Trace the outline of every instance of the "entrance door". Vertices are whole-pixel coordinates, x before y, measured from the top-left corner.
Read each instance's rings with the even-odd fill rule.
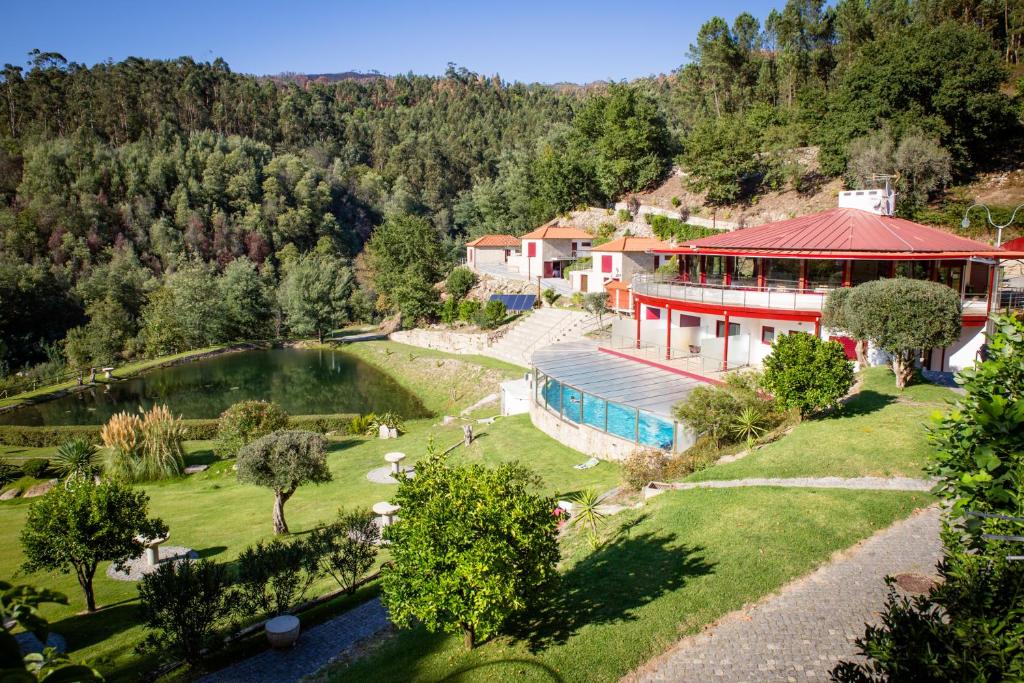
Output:
[[[582,274],[580,280],[580,285],[581,291],[585,293],[588,292],[588,277],[586,274]]]
[[[544,276],[545,278],[549,278],[554,277],[554,264],[551,262],[545,262],[543,270]]]

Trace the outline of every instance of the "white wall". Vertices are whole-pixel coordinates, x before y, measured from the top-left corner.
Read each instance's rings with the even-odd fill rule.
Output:
[[[488,247],[484,248],[480,247],[467,247],[467,265],[474,267],[481,264],[487,265],[496,264],[506,263],[505,248],[500,248]],[[509,258],[513,258],[514,255]]]

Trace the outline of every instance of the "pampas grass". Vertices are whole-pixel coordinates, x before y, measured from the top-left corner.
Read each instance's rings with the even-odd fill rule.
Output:
[[[182,445],[185,431],[180,419],[174,417],[166,406],[161,405],[144,412],[140,407],[140,416],[124,412],[115,414],[101,430],[100,437],[107,450],[105,465],[107,474],[131,481],[149,481],[180,476],[184,469],[184,453]]]

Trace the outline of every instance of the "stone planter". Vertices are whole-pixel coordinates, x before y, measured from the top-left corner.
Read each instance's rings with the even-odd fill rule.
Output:
[[[265,625],[265,631],[269,644],[276,649],[285,649],[293,646],[297,640],[300,634],[300,622],[297,617],[290,615],[283,615],[268,620]]]

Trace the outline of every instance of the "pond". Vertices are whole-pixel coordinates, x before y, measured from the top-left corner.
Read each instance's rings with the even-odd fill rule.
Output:
[[[269,349],[231,353],[151,371],[134,378],[94,387],[79,392],[0,414],[0,424],[41,425],[102,424],[119,411],[136,411],[140,406],[147,408],[155,404],[166,404],[174,414],[187,418],[216,418],[229,406],[241,400],[260,399],[277,402],[291,415],[343,413],[378,413],[392,411],[408,419],[430,415],[418,398],[404,389],[390,376],[349,354],[331,350]]]

